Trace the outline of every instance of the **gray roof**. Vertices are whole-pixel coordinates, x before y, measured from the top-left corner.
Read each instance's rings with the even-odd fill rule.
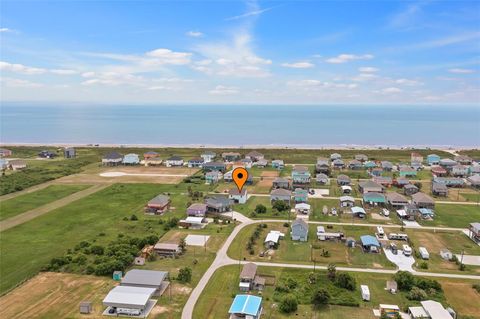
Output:
[[[417,203],[435,203],[433,199],[429,196],[421,192],[417,192],[411,196],[413,201]]]
[[[231,201],[228,197],[220,195],[213,195],[205,199],[205,203],[209,206],[218,207],[226,206],[230,206],[231,205]]]
[[[169,196],[160,194],[161,195],[158,195],[154,198],[148,202],[148,204],[153,205],[159,205],[163,206],[167,204],[170,200]]]
[[[292,228],[297,225],[301,225],[304,229],[308,230],[308,224],[302,219],[296,219],[296,220],[292,222],[292,226],[291,226]]]
[[[409,189],[407,188],[414,189],[418,189],[418,187],[412,184],[407,184],[403,187],[405,188]]]
[[[389,202],[403,202],[408,203],[408,199],[404,196],[398,193],[394,192],[388,192],[387,194],[386,192],[386,197]]]
[[[183,160],[182,157],[178,156],[173,156],[167,159],[170,161],[178,161]]]
[[[433,190],[437,192],[447,192],[448,190],[447,186],[445,184],[441,183],[433,182],[432,185],[432,190]]]
[[[337,180],[346,181],[351,181],[351,178],[349,176],[342,174],[337,176]]]
[[[240,275],[240,278],[245,279],[249,279],[253,280],[255,277],[257,269],[257,265],[253,263],[248,263],[244,265]]]
[[[271,191],[270,195],[285,196],[291,196],[291,191],[284,189],[279,188],[281,189],[276,189]]]
[[[256,157],[263,156],[263,154],[259,152],[254,150],[255,151],[252,151],[246,154],[246,156]]]
[[[168,272],[163,271],[145,270],[136,269],[132,269],[126,273],[124,277],[121,282],[121,285],[139,285],[156,286],[160,286],[164,280],[168,277]]]
[[[286,178],[278,177],[274,179],[273,183],[287,183],[290,181]]]
[[[382,190],[383,186],[382,185],[373,181],[369,180],[369,181],[360,182],[359,185],[362,188],[381,188]]]
[[[102,158],[107,159],[119,159],[123,158],[123,155],[117,152],[111,152],[107,154]]]

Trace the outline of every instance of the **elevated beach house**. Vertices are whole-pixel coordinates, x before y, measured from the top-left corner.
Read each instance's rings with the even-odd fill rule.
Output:
[[[421,162],[419,163],[423,162],[423,156],[417,152],[412,152],[411,155],[411,160],[409,161],[414,162]]]
[[[145,212],[151,214],[155,214],[157,215],[165,213],[170,207],[171,202],[170,197],[166,195],[161,194],[156,196],[156,197],[149,201],[145,207]]]
[[[262,306],[262,298],[257,296],[251,295],[236,295],[232,303],[228,312],[229,314],[229,319],[260,319],[261,314],[263,309]]]
[[[236,187],[229,190],[229,199],[238,204],[245,204],[247,201],[248,197],[247,190],[244,186],[240,192]]]
[[[208,212],[216,213],[220,213],[227,212],[231,210],[232,202],[227,196],[221,195],[211,195],[205,199],[205,203],[207,207]]]
[[[244,265],[240,274],[239,290],[243,292],[247,292],[252,290],[256,290],[263,291],[265,284],[265,279],[257,275],[257,265],[253,263],[248,263]]]
[[[381,167],[385,172],[389,172],[393,170],[393,164],[389,161],[381,161]]]
[[[353,197],[349,196],[341,196],[339,199],[340,203],[340,207],[344,208],[347,207],[353,207],[355,203],[355,199]]]
[[[308,230],[309,228],[307,223],[302,219],[296,219],[293,223],[292,221],[291,230],[291,239],[294,241],[303,241],[303,242],[307,241],[308,237]]]
[[[368,161],[368,156],[364,154],[356,154],[354,157],[354,159],[361,162],[365,162]]]
[[[380,184],[370,180],[368,181],[360,182],[359,185],[359,191],[364,194],[367,193],[372,192],[383,193],[384,189],[384,187]]]
[[[250,152],[245,155],[245,158],[252,160],[253,162],[257,162],[257,161],[265,159],[264,158],[264,154],[263,154],[255,150]]]
[[[318,173],[322,173],[328,175],[330,172],[330,163],[328,159],[327,158],[319,157],[317,160],[315,168],[315,171]]]
[[[431,167],[431,171],[432,175],[439,177],[442,177],[447,176],[448,172],[446,169],[441,166],[437,165],[435,165]]]
[[[184,165],[184,162],[182,157],[178,156],[172,156],[166,160],[165,163],[166,167],[180,167]]]
[[[386,195],[387,202],[389,206],[395,208],[399,208],[403,207],[409,203],[409,200],[404,196],[396,192],[387,192]]]
[[[417,170],[409,166],[405,165],[401,165],[399,168],[399,176],[402,177],[415,177],[417,174]]]
[[[223,162],[205,162],[202,167],[204,172],[215,171],[219,171],[223,173],[226,171],[226,164]]]
[[[348,164],[348,168],[352,170],[359,170],[363,169],[363,163],[360,161],[355,159],[355,160],[350,161]]]
[[[342,155],[338,153],[332,153],[330,156],[330,160],[334,161],[333,160],[341,159],[342,157]]]
[[[296,188],[293,193],[294,201],[296,203],[306,203],[308,200],[308,191],[304,189],[300,188]]]
[[[283,201],[288,203],[289,205],[290,203],[290,202],[292,194],[290,190],[279,188],[280,189],[275,189],[270,192],[270,200],[271,202],[278,201]]]
[[[459,164],[452,167],[451,172],[452,176],[457,177],[464,177],[468,176],[469,172],[469,167],[461,164]]]
[[[429,154],[427,157],[427,164],[431,166],[434,165],[438,165],[440,161],[440,156],[436,154]]]
[[[144,160],[145,160],[158,157],[160,155],[157,152],[153,151],[148,151],[143,154]]]
[[[8,157],[12,155],[12,151],[8,149],[2,148],[0,148],[0,157]]]
[[[292,175],[291,173],[292,181],[292,187],[297,188],[307,188],[310,184],[311,175],[307,166],[297,165],[292,169]]]
[[[107,154],[102,158],[102,165],[109,166],[116,166],[121,164],[123,159],[123,155],[117,152],[111,152]]]
[[[284,169],[285,165],[283,160],[277,159],[276,160],[272,160],[271,165],[273,168],[281,170]]]
[[[189,160],[188,161],[187,166],[191,168],[193,168],[202,167],[202,166],[204,163],[204,159],[200,157],[195,157]]]
[[[318,173],[320,174],[316,174],[316,183],[320,185],[328,185],[329,183],[329,178],[326,174],[322,173]]]
[[[448,188],[445,184],[436,182],[432,182],[431,190],[433,195],[436,196],[447,197],[448,195]]]
[[[411,196],[412,200],[413,205],[414,204],[419,208],[426,208],[433,209],[435,206],[435,202],[431,197],[426,194],[421,192],[417,192]]]
[[[214,161],[215,157],[216,157],[216,153],[212,151],[206,151],[202,153],[200,157],[204,159],[204,163],[206,163]]]
[[[404,195],[410,196],[418,192],[419,191],[418,187],[412,184],[408,184],[403,187],[404,193]]]
[[[223,176],[222,172],[218,171],[209,171],[205,173],[205,182],[209,184],[214,184],[219,182],[223,177]]]
[[[343,160],[341,159],[336,159],[332,161],[332,165],[334,169],[341,169],[345,168],[345,164]]]
[[[342,174],[341,174],[337,176],[337,184],[340,186],[347,185],[351,185],[351,178],[349,176]]]
[[[385,195],[383,193],[375,192],[368,192],[363,194],[363,201],[364,205],[375,206],[384,206],[387,202]]]
[[[207,212],[207,205],[203,203],[193,203],[188,207],[186,212],[187,214],[187,216],[196,217],[205,217]]]
[[[131,154],[126,154],[123,158],[122,163],[125,165],[138,165],[140,162],[139,156],[138,154],[130,153]]]
[[[274,189],[278,189],[277,188],[289,189],[290,185],[289,186],[289,181],[287,178],[277,177],[273,180],[272,185]]]
[[[234,162],[240,160],[241,156],[240,153],[236,152],[225,152],[223,153],[222,154],[222,158],[227,162]]]

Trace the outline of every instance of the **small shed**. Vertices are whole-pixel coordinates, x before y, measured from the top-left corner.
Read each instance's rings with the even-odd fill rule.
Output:
[[[79,306],[79,310],[81,314],[90,314],[92,311],[93,310],[92,303],[91,301],[82,301]]]
[[[354,248],[356,244],[356,240],[352,237],[347,237],[346,242],[346,246],[350,248]]]
[[[67,158],[75,158],[76,156],[76,152],[74,148],[72,147],[65,147],[63,153],[64,153],[64,157]]]
[[[397,282],[393,280],[386,282],[386,287],[385,289],[391,293],[394,294],[397,292],[398,288]]]

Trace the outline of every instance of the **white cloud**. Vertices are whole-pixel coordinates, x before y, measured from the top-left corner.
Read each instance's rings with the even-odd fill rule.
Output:
[[[327,63],[338,64],[344,63],[356,60],[367,60],[372,59],[375,57],[373,55],[369,54],[360,55],[348,54],[341,54],[336,57],[333,57],[326,60]]]
[[[471,69],[455,68],[451,68],[453,69],[449,69],[448,72],[456,74],[470,74],[475,72],[475,71]]]
[[[381,90],[381,93],[386,94],[395,94],[403,92],[404,91],[400,89],[395,87],[388,87],[390,88],[385,88]]]
[[[318,80],[310,79],[304,79],[306,80],[302,80],[288,81],[287,84],[288,86],[299,87],[308,90],[322,88],[340,88],[353,89],[358,87],[359,86],[355,83],[337,83],[323,82]]]
[[[373,73],[361,73],[356,76],[357,77],[352,78],[353,81],[359,82],[363,82],[372,80],[378,78],[378,75],[377,75]]]
[[[0,61],[0,70],[23,74],[31,75],[42,74],[46,73],[47,71],[46,69],[42,68],[29,67],[21,64],[14,64],[2,61]]]
[[[396,79],[394,82],[398,84],[410,86],[416,86],[423,85],[423,83],[419,81],[415,80],[408,79],[402,78],[400,79]]]
[[[229,95],[236,94],[239,92],[237,88],[233,87],[225,86],[221,85],[217,85],[215,88],[209,91],[209,94],[216,95]]]
[[[300,69],[309,68],[313,68],[315,65],[312,63],[304,61],[298,61],[300,62],[289,63],[285,63],[281,64],[282,66],[290,68],[296,68]]]
[[[243,14],[226,18],[225,20],[228,21],[236,20],[240,19],[254,16],[258,16],[265,12],[269,11],[274,8],[273,7],[262,9],[259,8],[258,5],[254,4],[251,9],[251,10]]]
[[[154,63],[180,65],[189,64],[191,60],[191,53],[183,52],[175,52],[168,49],[160,48],[146,53],[146,56],[154,58]]]
[[[8,87],[15,88],[36,88],[43,87],[43,84],[29,81],[27,80],[13,78],[5,77],[7,78],[2,78],[0,79],[2,84]]]
[[[191,30],[191,31],[186,32],[186,35],[190,37],[196,37],[194,38],[202,37],[204,34],[203,33],[199,31],[195,31]]]
[[[77,73],[77,71],[68,69],[54,69],[50,70],[51,73],[61,75],[72,75]]]
[[[374,73],[379,71],[379,69],[374,67],[361,67],[357,70],[359,70],[359,72],[366,73]]]
[[[0,28],[0,33],[14,32],[14,30],[4,27]]]
[[[125,85],[134,86],[145,85],[145,78],[131,74],[118,73],[114,72],[87,72],[82,74],[83,78],[84,77],[89,79],[84,81],[81,84],[85,86],[89,86],[98,84],[102,85],[111,86]]]

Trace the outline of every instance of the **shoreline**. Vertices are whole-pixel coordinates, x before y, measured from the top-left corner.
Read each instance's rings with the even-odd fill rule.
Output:
[[[102,148],[170,148],[215,149],[286,149],[327,150],[389,150],[408,150],[413,149],[422,150],[426,150],[430,149],[435,150],[447,150],[454,151],[479,149],[479,146],[464,146],[442,145],[385,145],[381,144],[375,145],[343,144],[320,144],[316,145],[302,144],[281,145],[275,144],[228,144],[165,144],[146,144],[138,143],[134,144],[118,143],[100,143],[96,144],[88,143],[29,143],[7,142],[9,143],[0,142],[0,147],[11,146],[18,146],[37,147],[41,146],[50,147],[69,147]]]

